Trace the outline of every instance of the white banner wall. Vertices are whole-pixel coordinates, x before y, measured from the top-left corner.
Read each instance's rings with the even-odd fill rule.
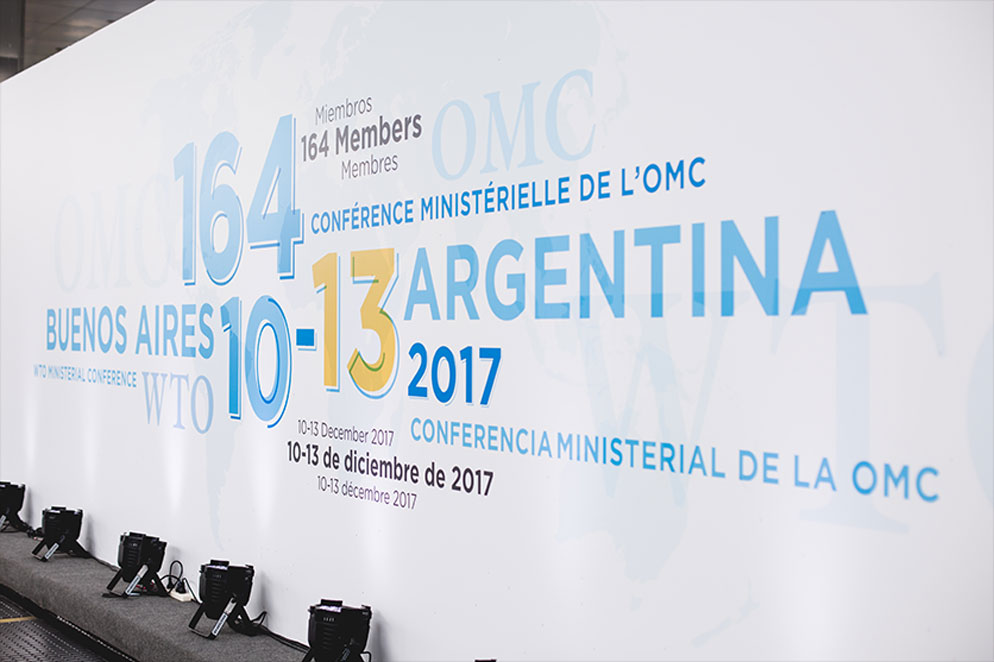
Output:
[[[325,597],[372,605],[374,659],[990,659],[994,654],[994,438],[992,431],[994,11],[990,3],[488,3],[157,2],[0,85],[0,199],[2,278],[0,478],[29,485],[24,515],[37,526],[42,508],[57,504],[85,509],[84,547],[113,561],[120,532],[132,529],[163,537],[192,578],[210,557],[255,565],[252,616],[266,608],[274,631],[304,640],[308,606]]]

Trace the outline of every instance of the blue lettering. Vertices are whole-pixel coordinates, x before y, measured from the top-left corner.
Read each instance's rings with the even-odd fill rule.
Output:
[[[927,494],[923,491],[921,483],[924,475],[927,474],[938,476],[938,471],[931,467],[926,467],[919,472],[916,479],[916,488],[920,498],[927,502],[934,502],[939,498],[937,493]]]
[[[193,322],[187,320],[196,315],[196,308],[195,304],[181,304],[181,316],[182,320],[181,327],[181,346],[182,356],[192,358],[196,356],[196,349],[188,345],[188,341],[195,333],[196,328]]]
[[[534,92],[539,83],[534,82],[522,85],[522,96],[515,122],[513,134],[509,136],[507,126],[500,101],[500,92],[494,92],[483,96],[490,102],[490,115],[488,123],[488,131],[486,161],[481,173],[494,172],[496,169],[492,162],[492,149],[494,128],[496,127],[505,162],[505,168],[509,169],[514,144],[524,115],[525,155],[519,166],[539,165],[542,161],[536,157],[535,148],[534,113]]]
[[[858,492],[865,495],[870,493],[875,489],[877,478],[876,470],[874,468],[871,464],[865,461],[861,461],[853,468],[853,483]],[[859,470],[864,467],[870,471],[870,483],[868,487],[864,487],[860,484],[859,477]]]
[[[766,274],[761,274],[733,220],[723,221],[721,225],[721,265],[722,295],[721,316],[730,316],[734,314],[734,265],[737,260],[746,278],[756,294],[767,315],[777,315],[779,286],[778,269],[778,218],[774,216],[765,218],[765,256]]]
[[[764,452],[763,455],[763,482],[771,484],[779,484],[778,478],[774,475],[778,468],[775,461],[778,459],[778,453]]]
[[[479,268],[477,254],[471,246],[464,244],[447,247],[447,281],[446,286],[447,320],[455,320],[455,298],[461,297],[470,320],[480,319],[477,310],[472,298],[472,291],[476,286]],[[465,279],[460,281],[456,280],[456,260],[463,260],[469,264],[469,272]]]
[[[546,254],[552,252],[561,252],[569,250],[569,235],[564,235],[550,237],[540,237],[535,239],[535,300],[535,311],[536,319],[567,319],[569,315],[569,302],[546,302],[545,288],[550,285],[561,285],[566,283],[566,269],[546,269],[545,260]]]
[[[580,234],[580,290],[579,305],[581,318],[590,318],[590,272],[595,275],[615,318],[622,318],[624,314],[625,289],[624,266],[624,230],[614,231],[614,276],[613,281],[609,276],[602,260],[590,235],[586,233]]]
[[[434,164],[437,172],[445,179],[454,180],[464,175],[470,166],[475,150],[475,137],[476,133],[475,120],[472,111],[466,102],[457,99],[449,102],[440,110],[433,129],[433,142],[432,147]],[[443,122],[447,112],[452,107],[459,108],[464,118],[466,146],[463,164],[457,172],[451,173],[447,170],[443,159],[441,143]]]
[[[680,243],[680,226],[660,226],[635,229],[634,242],[635,246],[649,246],[651,262],[650,271],[651,297],[651,317],[663,317],[663,248],[666,243]]]
[[[577,69],[566,74],[556,83],[551,92],[546,111],[546,133],[550,148],[559,158],[566,160],[577,160],[589,154],[592,149],[595,127],[592,123],[585,146],[577,152],[573,153],[567,151],[563,145],[559,131],[559,102],[562,91],[567,81],[575,77],[585,82],[591,96],[593,95],[593,76],[591,71],[584,69]]]
[[[845,293],[851,314],[866,314],[867,310],[858,284],[852,262],[835,211],[829,210],[821,213],[818,221],[791,315],[805,315],[812,292],[841,291]],[[834,272],[819,272],[818,268],[826,245],[830,245],[838,270]]]
[[[755,477],[757,470],[757,463],[755,455],[751,452],[747,450],[739,450],[739,479],[743,481],[750,481]],[[745,461],[747,460],[752,464],[748,474],[745,469]]]
[[[525,293],[525,276],[520,273],[508,274],[506,278],[507,288],[512,290],[516,293],[514,301],[508,305],[501,302],[497,294],[495,285],[496,271],[501,258],[509,256],[517,261],[523,251],[521,244],[512,239],[506,239],[499,242],[490,254],[487,265],[486,280],[486,290],[488,303],[493,314],[501,320],[507,321],[515,318],[523,312],[525,305],[524,299]]]
[[[420,247],[417,252],[413,274],[406,307],[404,319],[411,320],[414,306],[420,304],[428,304],[432,319],[436,321],[440,319],[439,309],[431,272],[425,247]],[[418,286],[422,279],[424,280],[424,289]]]

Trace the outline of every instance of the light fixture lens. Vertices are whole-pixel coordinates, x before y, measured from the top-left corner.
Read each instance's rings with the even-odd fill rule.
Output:
[[[145,535],[141,533],[136,533],[133,532],[121,535],[120,540],[118,558],[118,564],[121,569],[123,578],[127,581],[131,581],[142,565],[142,552]]]
[[[68,509],[62,506],[53,506],[42,511],[42,539],[32,552],[42,561],[48,561],[57,551],[87,558],[89,554],[78,544],[78,538],[80,534],[83,514],[82,510]],[[37,556],[45,546],[49,550],[42,556]]]
[[[157,573],[161,567],[164,559],[164,553],[167,543],[155,537],[136,532],[129,532],[121,535],[118,556],[118,565],[121,569],[123,578],[127,581],[131,581],[139,570],[145,565],[147,572]]]
[[[25,486],[22,484],[15,484],[5,481],[0,481],[0,513],[9,516],[18,513],[23,506],[23,502],[25,493]]]
[[[199,593],[204,607],[205,614],[210,618],[215,620],[219,618],[230,597],[228,590],[228,572],[229,562],[222,560],[211,560],[210,563],[201,566],[200,585]]]
[[[359,654],[364,650],[368,637],[372,611],[369,606],[355,607],[345,606],[341,600],[322,599],[319,604],[309,607],[310,617],[308,629],[308,641],[311,653],[317,662],[350,662],[361,659]]]
[[[211,560],[210,563],[201,566],[200,586],[200,596],[205,608],[205,614],[212,619],[218,619],[230,600],[234,599],[237,603],[243,606],[249,602],[254,575],[254,569],[252,565],[238,566],[231,565],[225,560]]]
[[[76,509],[68,509],[63,506],[53,506],[43,511],[42,524],[43,534],[46,540],[53,540],[63,539],[65,543],[75,542],[78,538],[81,530],[83,511]]]
[[[0,528],[6,528],[9,526],[17,530],[25,530],[29,527],[19,518],[19,512],[23,506],[25,491],[25,486],[22,484],[15,484],[5,481],[0,481]]]

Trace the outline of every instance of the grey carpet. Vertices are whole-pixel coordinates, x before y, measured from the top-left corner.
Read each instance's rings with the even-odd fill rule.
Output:
[[[235,632],[226,625],[216,640],[207,640],[188,630],[188,624],[196,610],[196,603],[182,603],[171,598],[144,596],[125,600],[102,598],[102,594],[114,574],[114,570],[93,559],[81,559],[58,554],[46,563],[36,560],[30,553],[37,543],[22,533],[4,532],[0,534],[0,582],[45,609],[61,617],[142,662],[173,662],[180,660],[195,662],[241,662],[258,660],[264,662],[300,662],[304,655],[264,635],[249,637]],[[207,632],[214,622],[203,618],[197,629]],[[123,591],[124,583],[119,583],[115,590]]]

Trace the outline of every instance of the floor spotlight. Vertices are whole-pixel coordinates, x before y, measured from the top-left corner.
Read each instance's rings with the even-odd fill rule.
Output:
[[[309,608],[310,614],[308,629],[308,639],[309,649],[302,662],[362,662],[361,654],[367,642],[372,614],[371,608],[365,605],[359,608],[344,606],[342,601],[322,599],[320,603]]]
[[[142,533],[129,532],[120,536],[118,559],[119,570],[108,585],[104,597],[128,597],[140,594],[136,589],[139,583],[143,583],[147,594],[165,596],[167,592],[158,575],[164,559],[164,554],[167,543],[153,536],[148,536]],[[130,582],[122,594],[113,593],[114,586],[121,579]]]
[[[44,510],[42,514],[42,539],[32,552],[39,560],[48,561],[57,551],[61,551],[83,557],[90,556],[78,543],[83,515],[83,511],[76,509],[68,509],[62,506],[53,506]],[[44,547],[48,547],[47,552],[41,556],[37,556]]]
[[[194,632],[209,639],[215,639],[226,622],[237,632],[251,636],[257,634],[259,630],[249,617],[245,609],[250,597],[254,573],[253,565],[235,566],[224,560],[211,560],[209,564],[202,564],[200,578],[200,595],[201,603],[189,626]],[[203,635],[195,629],[197,624],[202,615],[217,621],[208,635]]]
[[[0,530],[9,527],[18,531],[25,531],[29,528],[27,524],[21,520],[18,513],[23,506],[26,487],[22,484],[15,484],[5,481],[0,481]]]

